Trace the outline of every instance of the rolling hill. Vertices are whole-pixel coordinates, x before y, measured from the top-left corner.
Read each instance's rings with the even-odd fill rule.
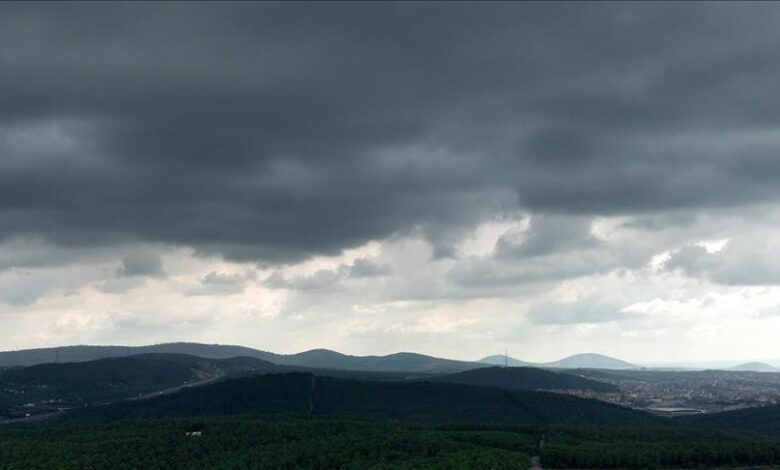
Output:
[[[591,353],[584,353],[570,356],[553,362],[541,363],[532,363],[523,361],[510,357],[506,358],[508,366],[519,367],[556,368],[569,369],[607,369],[616,370],[637,369],[640,367],[622,360],[601,354]],[[505,364],[505,356],[499,355],[489,356],[479,360],[478,362],[487,364],[503,366]]]
[[[276,355],[275,362],[280,365],[284,365],[320,369],[334,369],[358,371],[389,372],[399,372],[403,371],[434,374],[443,373],[449,373],[482,367],[484,364],[437,358],[415,353],[397,353],[384,356],[352,356],[324,349],[316,349],[300,353],[289,355]]]
[[[440,382],[388,382],[348,380],[302,373],[286,373],[230,380],[201,387],[185,389],[177,393],[134,402],[123,402],[111,406],[74,410],[66,420],[85,421],[145,418],[264,414],[298,414],[379,418],[421,424],[469,423],[585,424],[630,426],[635,425],[664,425],[668,421],[645,413],[597,401],[550,393],[499,389]]]
[[[358,371],[436,373],[451,373],[481,367],[481,363],[450,360],[412,353],[399,353],[383,356],[352,356],[324,349],[317,349],[289,355],[279,354],[239,346],[192,343],[167,343],[157,345],[133,347],[123,346],[75,346],[0,352],[0,366],[27,366],[55,362],[81,362],[107,358],[153,353],[174,354],[182,354],[211,359],[225,359],[239,356],[260,359],[277,365],[303,367],[318,369],[332,369]]]
[[[0,352],[0,366],[27,366],[55,362],[83,362],[92,360],[152,353],[159,354],[182,354],[211,359],[225,359],[239,356],[260,359],[278,365],[322,369],[387,372],[409,372],[433,374],[454,373],[479,368],[485,365],[504,365],[505,357],[499,355],[486,357],[476,362],[462,361],[439,358],[416,353],[404,352],[381,356],[353,356],[326,349],[315,349],[293,354],[279,354],[241,346],[179,342],[144,346],[73,346]],[[588,353],[575,355],[550,363],[529,363],[509,357],[507,361],[510,366],[517,367],[610,369],[616,370],[635,369],[639,367],[622,360],[599,354]]]
[[[179,354],[148,354],[142,355],[81,362],[42,364],[28,367],[10,368],[0,372],[0,415],[11,416],[30,413],[41,414],[63,407],[71,407],[98,402],[125,399],[228,376],[253,372],[268,372],[279,368],[272,363],[253,358],[207,359]],[[24,409],[14,410],[24,404],[34,404],[35,406],[26,405]]]
[[[508,365],[510,367],[532,367],[536,364],[522,361],[514,358],[502,355],[494,355],[492,356],[488,356],[481,359],[478,362],[491,365],[502,366]]]
[[[600,369],[636,369],[639,367],[625,361],[605,355],[592,353],[584,353],[567,357],[558,361],[543,364],[544,367],[557,368],[577,368]]]
[[[193,379],[193,370],[190,366],[153,358],[129,358],[106,359],[81,363],[47,364],[7,370],[0,375],[3,400],[7,402],[14,398],[18,401],[31,402],[54,398],[73,400],[88,396],[88,401],[118,396],[130,396],[139,393],[177,386]]]
[[[728,368],[728,370],[736,371],[759,372],[765,372],[776,373],[780,372],[780,368],[778,368],[768,364],[760,362],[750,362],[748,363],[742,364]]]
[[[613,385],[568,374],[564,374],[536,368],[520,367],[489,367],[466,371],[454,374],[435,377],[431,381],[443,382],[517,390],[589,390],[599,392],[617,392],[618,388]]]
[[[180,342],[143,346],[86,346],[82,345],[0,352],[0,366],[28,366],[46,363],[63,362],[83,362],[103,359],[145,354],[180,354],[212,359],[224,359],[236,357],[250,357],[272,362],[276,354],[240,346],[192,343],[184,343]]]
[[[716,413],[676,418],[676,422],[686,426],[710,429],[729,429],[753,432],[767,435],[780,436],[780,404],[771,406],[759,407]]]

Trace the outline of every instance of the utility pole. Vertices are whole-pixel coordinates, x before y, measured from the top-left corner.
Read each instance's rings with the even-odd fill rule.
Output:
[[[508,348],[505,348],[505,368],[509,367],[508,366]]]

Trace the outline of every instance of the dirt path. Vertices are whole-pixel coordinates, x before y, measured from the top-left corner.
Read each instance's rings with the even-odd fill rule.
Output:
[[[540,456],[533,456],[531,459],[531,470],[541,470],[542,468],[540,461]],[[538,451],[541,455],[542,448],[543,450],[545,443],[545,437],[546,436],[542,435],[539,442],[538,447]]]
[[[114,401],[107,404],[111,404],[122,401],[131,401],[142,400],[156,397],[158,396],[172,394],[187,388],[197,387],[210,384],[226,377],[220,373],[206,379],[196,382],[187,383],[166,389],[147,393],[142,395],[127,398]]]

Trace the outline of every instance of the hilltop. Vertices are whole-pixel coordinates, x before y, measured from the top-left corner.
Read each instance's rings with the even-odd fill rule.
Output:
[[[507,365],[511,367],[531,367],[535,365],[532,363],[519,360],[512,357],[501,355],[494,355],[492,356],[488,356],[481,359],[477,362],[493,365],[499,366],[503,366]]]
[[[769,364],[764,363],[760,362],[751,362],[743,364],[727,368],[729,370],[737,371],[760,372],[766,372],[775,373],[780,372],[780,368],[775,367]]]
[[[546,367],[557,368],[578,368],[601,369],[637,369],[638,366],[616,358],[600,354],[592,353],[586,353],[582,354],[578,354],[567,357],[558,361],[542,364]]]
[[[566,357],[557,361],[542,363],[534,363],[522,361],[515,358],[498,355],[490,356],[481,359],[477,362],[488,364],[497,365],[504,365],[506,360],[509,366],[548,368],[558,368],[573,369],[577,368],[590,369],[611,369],[615,370],[634,369],[638,369],[638,366],[619,359],[601,354],[591,353],[583,353]]]

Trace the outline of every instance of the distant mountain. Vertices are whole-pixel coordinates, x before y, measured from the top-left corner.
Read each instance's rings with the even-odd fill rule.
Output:
[[[255,373],[282,372],[283,368],[268,361],[252,357],[241,356],[215,359],[184,354],[164,353],[147,353],[127,357],[133,359],[141,359],[163,361],[174,363],[186,366],[195,371],[204,372],[211,375],[223,377],[233,376],[248,373]]]
[[[577,368],[600,369],[636,369],[640,367],[618,359],[601,354],[589,353],[570,356],[555,362],[540,364],[545,367],[556,368]]]
[[[492,356],[485,357],[477,361],[482,363],[501,366],[507,365],[511,367],[532,367],[536,364],[522,361],[514,358],[501,355],[494,355]]]
[[[560,368],[610,369],[620,370],[625,369],[638,369],[639,366],[614,358],[605,355],[592,353],[585,353],[571,356],[565,358],[557,361],[546,363],[534,363],[522,361],[511,357],[506,358],[508,365],[514,367]],[[479,360],[479,362],[487,364],[503,366],[505,363],[505,356],[501,355],[493,355]]]
[[[81,362],[143,354],[181,354],[211,359],[223,359],[235,357],[245,357],[263,360],[278,365],[322,369],[387,372],[409,372],[434,374],[459,372],[484,367],[485,364],[504,365],[504,356],[490,356],[474,362],[452,360],[405,352],[381,356],[352,356],[325,349],[317,349],[289,355],[273,353],[241,346],[178,342],[144,346],[72,346],[0,352],[0,366],[25,366],[56,362]],[[635,369],[639,367],[621,360],[598,354],[578,354],[555,362],[536,364],[508,358],[509,365],[520,367],[625,369]]]
[[[780,372],[780,368],[778,368],[768,364],[760,362],[750,362],[743,364],[739,365],[728,368],[728,370],[738,371],[761,372]]]
[[[39,364],[61,362],[81,362],[143,354],[181,354],[212,359],[223,359],[237,357],[250,357],[274,362],[276,354],[240,346],[211,344],[189,343],[168,343],[145,346],[87,346],[83,345],[9,351],[0,352],[0,366],[29,366]]]
[[[295,354],[276,357],[277,364],[324,369],[336,369],[360,371],[393,372],[404,371],[430,373],[449,373],[482,367],[484,364],[437,358],[415,353],[397,353],[385,356],[351,356],[324,349],[318,349]]]
[[[123,357],[133,355],[154,353],[175,354],[182,354],[212,359],[223,359],[239,356],[259,359],[278,365],[323,369],[388,372],[451,373],[485,366],[480,363],[450,360],[412,353],[398,353],[385,356],[351,356],[324,349],[319,349],[287,355],[273,353],[240,346],[192,343],[168,343],[162,344],[136,347],[120,346],[75,346],[0,352],[0,366],[27,366],[44,363],[58,362],[81,362],[112,357]]]
[[[134,402],[125,402],[110,406],[76,410],[65,416],[66,420],[89,422],[133,418],[186,417],[218,415],[289,414],[383,418],[399,421],[424,424],[469,423],[507,423],[552,424],[558,423],[631,426],[648,425],[665,425],[668,421],[643,412],[601,402],[551,393],[500,389],[439,382],[396,381],[392,382],[347,380],[301,373],[267,375],[226,381],[201,387],[185,389],[178,393]]]
[[[559,373],[537,368],[519,367],[490,367],[466,371],[455,374],[438,376],[429,380],[433,381],[518,390],[589,390],[599,392],[617,392],[618,388],[611,384],[591,380],[573,375]]]

